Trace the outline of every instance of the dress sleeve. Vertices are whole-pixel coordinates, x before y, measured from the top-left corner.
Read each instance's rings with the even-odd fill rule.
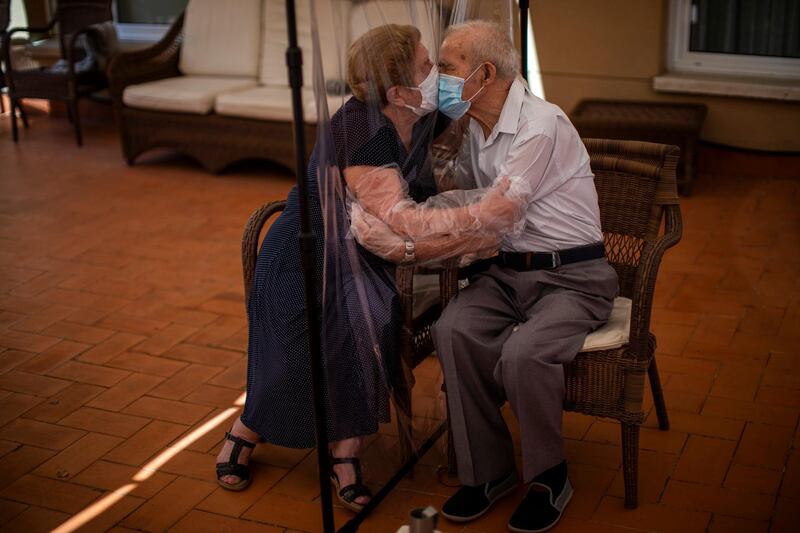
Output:
[[[342,170],[348,167],[357,166],[369,166],[380,167],[398,163],[397,138],[384,122],[370,115],[365,104],[358,102],[349,102],[344,109],[340,119],[335,126],[334,136],[339,165]]]

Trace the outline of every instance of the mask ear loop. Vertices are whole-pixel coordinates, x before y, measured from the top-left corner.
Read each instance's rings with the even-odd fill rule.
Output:
[[[405,105],[404,103],[404,107],[416,113],[417,108],[411,105],[406,103]],[[422,92],[421,88],[417,87],[405,87],[406,89],[418,91],[421,95],[423,93]]]
[[[463,100],[467,102],[472,102],[474,98],[478,96],[484,89],[485,85],[482,84],[479,90],[467,100]],[[485,63],[481,63],[471,74],[464,79],[465,83],[469,79],[484,66]]]

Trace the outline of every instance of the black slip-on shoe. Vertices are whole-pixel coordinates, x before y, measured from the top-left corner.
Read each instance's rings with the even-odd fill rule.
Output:
[[[546,531],[555,526],[562,516],[563,511],[573,494],[573,489],[567,476],[566,463],[562,463],[533,479],[528,491],[509,521],[508,529],[515,533],[537,533]]]
[[[444,503],[440,514],[452,522],[466,522],[474,520],[486,513],[496,501],[509,494],[515,490],[518,480],[516,471],[502,478],[476,486],[463,486]]]

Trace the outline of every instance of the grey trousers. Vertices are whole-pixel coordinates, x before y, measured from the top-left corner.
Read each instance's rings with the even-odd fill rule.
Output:
[[[520,426],[524,481],[529,482],[538,474],[564,460],[564,447],[561,433],[563,400],[565,392],[563,364],[572,361],[582,346],[587,334],[605,323],[610,315],[618,288],[617,272],[603,259],[563,265],[556,269],[520,272],[495,265],[472,278],[469,285],[450,302],[433,328],[433,338],[443,369],[460,480],[465,485],[477,485],[505,476],[516,468],[512,438],[501,414],[501,408],[508,400]]]

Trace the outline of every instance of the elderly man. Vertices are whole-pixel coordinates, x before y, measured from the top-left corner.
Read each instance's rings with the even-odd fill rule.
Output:
[[[469,286],[451,302],[432,331],[444,372],[461,487],[442,507],[445,518],[464,523],[484,514],[496,500],[513,491],[518,482],[512,439],[500,410],[507,400],[519,421],[524,481],[531,486],[507,525],[515,532],[544,531],[557,523],[573,492],[567,474],[561,430],[564,389],[563,365],[575,358],[587,334],[608,320],[618,288],[617,276],[604,257],[598,202],[588,155],[576,130],[561,109],[534,96],[519,76],[517,54],[505,28],[488,22],[470,22],[450,27],[440,50],[439,110],[454,120],[469,114],[469,130],[459,155],[459,175],[472,179],[472,186],[486,187],[499,177],[511,177],[511,191],[522,203],[524,222],[521,231],[504,237],[499,255],[472,274]]]

